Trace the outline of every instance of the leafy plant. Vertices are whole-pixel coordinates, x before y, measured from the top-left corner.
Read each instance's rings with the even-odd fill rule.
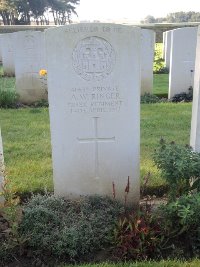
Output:
[[[8,225],[2,229],[0,229],[1,234],[0,237],[1,242],[0,247],[0,254],[1,258],[8,257],[10,253],[13,253],[13,249],[17,249],[21,255],[22,248],[27,239],[22,238],[24,237],[19,235],[19,225],[21,221],[22,217],[22,209],[20,208],[19,201],[20,203],[19,197],[16,197],[16,193],[13,187],[12,189],[9,181],[6,177],[2,186],[2,191],[0,195],[3,196],[4,201],[0,206],[0,217],[4,218],[4,224]]]
[[[182,250],[185,257],[198,257],[200,250],[200,212],[199,214],[200,206],[200,192],[192,195],[186,195],[182,196],[177,200],[159,208],[159,212],[163,219],[163,226],[168,229],[167,233],[167,237],[171,244],[174,249]]]
[[[191,190],[195,189],[200,192],[200,154],[196,152],[192,151],[192,148],[186,145],[186,146],[179,145],[174,142],[166,143],[164,139],[160,139],[160,144],[158,149],[156,149],[153,155],[153,159],[156,165],[161,171],[162,176],[165,178],[169,185],[170,195],[170,200],[175,200],[177,196],[183,195],[184,194],[188,194]],[[193,179],[194,183],[191,183]]]
[[[141,96],[141,103],[147,103],[145,104],[149,103],[153,103],[166,102],[167,100],[163,98],[159,98],[158,96],[148,93],[145,93],[145,94]]]
[[[154,59],[153,70],[154,74],[162,74],[166,73],[165,74],[169,73],[168,67],[167,69],[165,66],[165,64],[163,59],[162,58],[162,46],[158,43],[156,43],[154,55]]]
[[[151,211],[145,208],[144,208],[137,211],[138,212],[129,213],[124,216],[120,218],[114,232],[114,256],[121,260],[121,259],[130,260],[144,260],[161,257],[161,252],[165,244],[164,236],[161,224],[159,219],[153,215]]]
[[[173,102],[191,102],[193,99],[193,90],[192,85],[190,88],[189,86],[188,93],[187,92],[183,92],[178,94],[176,94],[170,99],[172,103]]]
[[[79,200],[65,200],[52,195],[44,195],[46,196],[37,195],[32,198],[24,208],[24,214],[20,228],[20,233],[28,237],[28,244],[35,251],[48,251],[55,256],[59,257],[64,256],[71,260],[78,260],[105,247],[110,244],[110,237],[118,217],[123,210],[122,206],[117,202],[106,197],[91,196],[83,198]]]

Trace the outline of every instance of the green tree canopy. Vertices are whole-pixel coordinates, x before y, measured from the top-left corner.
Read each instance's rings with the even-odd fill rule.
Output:
[[[182,12],[169,13],[166,17],[156,18],[152,17],[154,16],[149,15],[140,23],[160,23],[164,22],[169,23],[173,23],[190,22],[199,22],[200,20],[200,12],[196,12],[192,11],[186,12],[181,11]]]
[[[38,24],[49,24],[49,19],[48,15],[49,13],[53,15],[54,23],[57,24],[63,24],[70,23],[72,13],[77,15],[76,11],[76,7],[80,2],[80,0],[22,0],[0,0],[0,15],[3,21],[4,25],[25,24],[30,25],[32,19]]]

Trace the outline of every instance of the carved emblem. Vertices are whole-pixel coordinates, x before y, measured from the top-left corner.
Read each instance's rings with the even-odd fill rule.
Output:
[[[100,81],[107,77],[112,71],[115,64],[115,52],[111,44],[104,39],[99,37],[88,37],[80,41],[76,46],[74,50],[72,55],[73,65],[76,72],[79,75],[84,79],[88,81]]]

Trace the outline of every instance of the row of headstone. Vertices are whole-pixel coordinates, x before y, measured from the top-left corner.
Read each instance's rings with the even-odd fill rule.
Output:
[[[196,52],[197,36],[197,27],[186,27],[182,28],[168,31],[163,34],[164,48],[163,57],[165,61],[165,65],[169,70],[169,83],[168,98],[170,99],[175,95],[181,93],[189,93],[188,88],[193,88],[194,82],[194,72]]]
[[[4,74],[10,76],[15,75],[16,79],[15,88],[20,97],[20,102],[28,104],[43,99],[47,99],[47,87],[45,79],[40,76],[39,73],[40,69],[46,69],[45,50],[45,46],[44,33],[37,31],[21,31],[21,32],[2,34],[0,36],[0,41],[2,56]]]
[[[142,41],[140,28],[114,24],[89,24],[68,25],[47,30],[45,34],[46,41],[45,46],[48,74],[48,89],[53,168],[55,194],[74,198],[84,195],[98,194],[111,196],[126,203],[135,204],[139,201],[139,176],[140,134],[140,95],[141,73],[141,51]],[[200,150],[200,72],[199,68],[200,60],[200,29],[199,27],[195,76],[193,109],[191,133],[191,144],[195,150]],[[3,149],[0,135],[0,183],[3,179]],[[19,54],[19,59],[23,57]]]
[[[2,54],[4,74],[9,76],[16,75],[16,90],[20,97],[20,102],[28,104],[42,99],[47,99],[47,85],[45,79],[39,76],[39,69],[46,69],[44,45],[44,33],[37,31],[24,31],[20,32],[3,34],[0,35],[0,42]],[[145,93],[152,93],[153,89],[153,63],[154,57],[155,35],[155,31],[142,29],[141,32],[141,43],[142,43],[140,52],[141,58],[141,96]],[[58,66],[59,68],[59,61]]]

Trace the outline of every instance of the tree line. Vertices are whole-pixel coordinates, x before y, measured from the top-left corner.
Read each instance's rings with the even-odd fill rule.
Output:
[[[76,11],[76,7],[80,2],[80,0],[0,0],[0,16],[4,25],[30,25],[31,21],[35,21],[37,25],[48,25],[53,17],[54,25],[63,25],[71,22],[71,17],[73,13],[77,15]]]
[[[148,15],[145,19],[140,22],[142,23],[169,23],[194,22],[199,22],[200,20],[200,12],[188,11],[190,12],[182,12],[182,11],[180,12],[170,13],[165,17],[156,18],[150,15]]]

